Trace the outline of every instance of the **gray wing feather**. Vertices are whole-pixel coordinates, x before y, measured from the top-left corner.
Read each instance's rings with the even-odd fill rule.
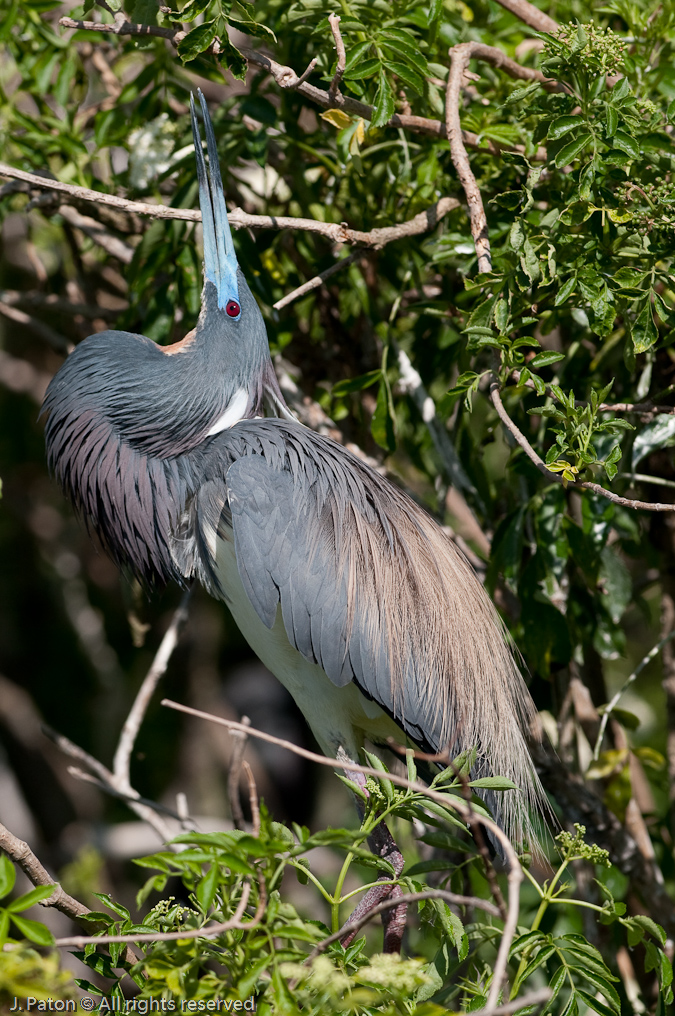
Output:
[[[243,585],[259,617],[268,628],[272,628],[280,602],[284,625],[290,641],[306,659],[321,665],[332,682],[343,687],[356,675],[347,664],[346,625],[346,596],[335,565],[324,552],[314,487],[298,469],[282,470],[274,469],[262,456],[250,455],[234,462],[227,472],[227,484],[238,568]]]

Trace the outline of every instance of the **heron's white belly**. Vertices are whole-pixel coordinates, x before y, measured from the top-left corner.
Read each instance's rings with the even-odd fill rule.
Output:
[[[237,567],[232,530],[223,533],[222,527],[214,547],[210,548],[215,558],[215,569],[222,588],[226,592],[229,608],[236,623],[249,645],[264,664],[290,692],[309,724],[323,752],[333,757],[340,745],[353,760],[358,758],[358,747],[364,736],[383,743],[390,736],[400,742],[403,735],[400,729],[378,704],[364,697],[354,682],[340,688],[332,683],[321,666],[307,661],[289,642],[279,607],[274,626],[269,630],[259,618],[244,589]]]

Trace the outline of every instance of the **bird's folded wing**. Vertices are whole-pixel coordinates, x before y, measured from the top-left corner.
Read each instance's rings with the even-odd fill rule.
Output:
[[[279,604],[289,641],[305,658],[320,665],[333,683],[342,687],[355,677],[362,679],[363,650],[359,618],[349,617],[348,570],[336,555],[334,518],[328,506],[320,507],[316,484],[293,476],[290,469],[276,469],[260,455],[249,455],[234,462],[227,471],[227,485],[238,571],[246,592],[259,617],[269,629],[275,623]]]

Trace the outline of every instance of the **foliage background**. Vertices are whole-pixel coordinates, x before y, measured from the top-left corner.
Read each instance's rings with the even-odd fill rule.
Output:
[[[278,312],[273,303],[350,251],[318,233],[284,230],[236,231],[237,254],[264,312],[273,353],[282,357],[315,419],[372,457],[453,530],[493,592],[531,676],[532,692],[560,757],[642,845],[642,856],[672,892],[675,783],[675,661],[667,645],[614,710],[599,757],[592,760],[601,710],[647,651],[675,626],[673,516],[614,505],[599,495],[546,482],[500,424],[487,395],[488,372],[497,365],[507,410],[547,462],[569,480],[582,475],[642,501],[672,501],[674,418],[649,407],[672,403],[674,361],[672,120],[675,113],[674,12],[670,3],[548,4],[545,11],[560,23],[582,21],[544,49],[535,31],[496,4],[455,0],[330,3],[323,0],[189,3],[175,19],[142,0],[127,7],[131,21],[192,28],[177,53],[166,40],[63,31],[59,16],[95,16],[50,0],[5,0],[0,33],[0,133],[4,160],[17,167],[96,189],[192,209],[197,203],[188,112],[189,93],[199,82],[212,109],[228,201],[255,213],[311,217],[364,230],[406,221],[448,194],[461,200],[436,229],[363,254],[314,292]],[[77,891],[104,890],[130,905],[138,879],[127,859],[156,847],[122,805],[66,774],[66,763],[39,731],[40,718],[107,763],[121,724],[180,594],[169,588],[144,601],[94,547],[46,474],[38,402],[67,345],[107,326],[142,332],[161,343],[179,340],[196,322],[201,284],[198,232],[190,223],[149,220],[10,183],[0,190],[1,549],[0,795],[3,820]],[[165,680],[167,695],[306,743],[312,739],[284,691],[251,656],[224,608],[197,592],[188,627]],[[466,207],[445,138],[385,125],[395,110],[443,121],[448,46],[477,39],[566,82],[572,92],[545,92],[480,63],[478,80],[464,81],[461,126],[481,139],[469,156],[487,211],[494,269],[479,277]],[[133,763],[133,783],[144,796],[171,802],[185,792],[192,812],[217,823],[229,814],[223,777],[231,751],[225,739],[152,705]],[[247,748],[260,790],[275,817],[321,826],[348,818],[350,802],[335,780],[274,749]],[[260,45],[299,73],[316,57],[310,81],[327,90],[336,57],[325,17],[340,13],[348,60],[341,92],[374,105],[372,120],[329,113],[251,64],[247,73],[236,46]],[[431,397],[450,451],[421,417],[400,351],[406,353]],[[625,873],[614,868],[608,882],[636,913],[652,911]],[[645,403],[641,412],[603,413],[575,405],[595,391],[608,403]],[[569,914],[563,920],[602,947],[615,972],[617,943]],[[652,974],[636,974],[645,1006],[657,1006]],[[207,50],[228,20],[232,42],[218,58]],[[584,865],[576,873],[587,899],[602,900]],[[579,817],[558,800],[563,825]]]

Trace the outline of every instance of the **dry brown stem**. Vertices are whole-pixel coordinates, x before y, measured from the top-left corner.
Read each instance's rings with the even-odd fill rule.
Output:
[[[231,816],[235,828],[242,831],[245,827],[245,822],[240,800],[239,789],[241,771],[244,752],[248,738],[247,734],[237,731],[233,731],[233,741],[227,785]],[[241,721],[243,726],[250,727],[250,719],[246,716],[242,716]]]
[[[339,26],[341,17],[332,13],[327,16],[335,44],[337,55],[337,63],[335,72],[328,91],[330,98],[333,99],[339,94],[339,86],[345,70],[346,62],[346,55],[344,43],[341,34]]]

